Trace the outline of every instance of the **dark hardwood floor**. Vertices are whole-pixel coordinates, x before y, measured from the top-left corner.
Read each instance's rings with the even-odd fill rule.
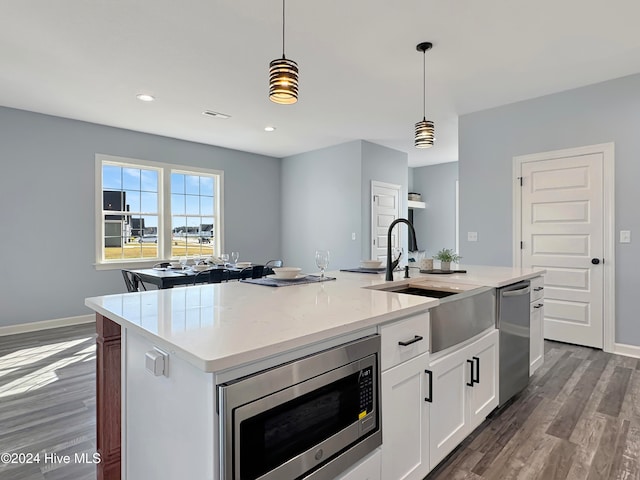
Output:
[[[583,480],[640,480],[640,360],[606,353],[598,350],[555,342],[545,341],[545,363],[531,379],[528,387],[513,402],[492,415],[425,479],[432,480],[527,479],[554,480],[558,479]]]
[[[640,480],[640,360],[614,355],[587,348],[546,341],[545,363],[532,378],[528,387],[514,402],[492,415],[449,457],[428,476],[428,480],[529,479]],[[0,462],[0,480],[94,480],[96,476],[94,464],[77,462],[76,454],[91,457],[95,450],[95,326],[91,324],[10,336],[0,337],[0,453],[21,453],[40,454],[40,463],[18,464]],[[69,454],[70,464],[44,461],[45,453],[60,459]]]

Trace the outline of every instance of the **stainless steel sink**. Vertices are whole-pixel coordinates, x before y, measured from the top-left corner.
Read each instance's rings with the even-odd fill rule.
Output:
[[[424,296],[440,299],[440,304],[430,310],[430,329],[431,353],[436,353],[471,338],[496,324],[496,297],[495,288],[472,285],[449,284],[426,282],[416,282],[384,289],[397,293]]]

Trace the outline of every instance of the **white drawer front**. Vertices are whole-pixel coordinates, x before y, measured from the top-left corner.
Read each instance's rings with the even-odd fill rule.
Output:
[[[530,301],[532,302],[536,301],[540,299],[544,296],[544,276],[539,276],[531,279],[531,290]]]
[[[381,362],[383,371],[412,358],[429,350],[429,312],[424,312],[380,327],[382,356]]]

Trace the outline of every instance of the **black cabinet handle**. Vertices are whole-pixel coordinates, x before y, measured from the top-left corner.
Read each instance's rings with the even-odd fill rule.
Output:
[[[592,258],[591,263],[595,265],[598,265],[600,263],[600,259],[596,258]]]
[[[423,337],[418,335],[415,335],[413,339],[406,341],[399,341],[398,344],[400,346],[407,346],[417,342],[423,340]]]
[[[467,382],[466,385],[469,386],[473,387],[474,385],[474,362],[471,360],[467,359],[467,363],[470,364],[471,368],[470,378],[470,382]]]
[[[545,288],[543,287],[538,287],[534,288],[534,291],[541,291]]]
[[[428,386],[429,390],[429,394],[425,399],[426,402],[432,403],[433,399],[432,397],[433,393],[433,381],[432,377],[433,375],[431,371],[429,370],[425,370],[425,373],[429,375]]]
[[[480,383],[480,361],[479,357],[475,357],[474,355],[473,359],[476,363],[476,372],[477,376],[473,381],[476,383]]]
[[[542,305],[544,304],[538,304],[533,307],[534,309],[538,309],[544,306]]]

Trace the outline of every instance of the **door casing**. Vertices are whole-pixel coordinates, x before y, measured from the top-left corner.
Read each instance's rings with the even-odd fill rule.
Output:
[[[522,240],[522,207],[520,179],[523,163],[557,159],[565,157],[602,153],[603,157],[603,225],[604,235],[603,244],[604,272],[603,295],[603,351],[608,352],[615,352],[615,157],[614,142],[538,153],[513,157],[512,167],[513,171],[512,179],[513,209],[513,267],[521,267],[521,253],[520,244]]]

